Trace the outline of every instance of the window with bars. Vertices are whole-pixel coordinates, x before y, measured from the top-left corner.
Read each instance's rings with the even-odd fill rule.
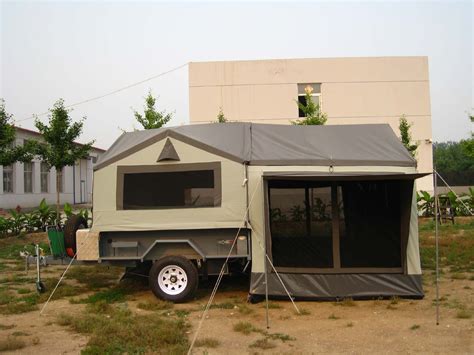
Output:
[[[33,191],[33,181],[34,177],[33,170],[34,165],[33,162],[26,162],[22,165],[24,165],[24,193],[32,193]]]
[[[13,193],[14,189],[14,172],[13,165],[9,165],[7,166],[3,166],[3,192],[6,193]]]
[[[50,171],[49,167],[46,163],[42,162],[41,164],[40,171],[40,178],[41,192],[44,193],[48,193],[49,191],[49,175]]]

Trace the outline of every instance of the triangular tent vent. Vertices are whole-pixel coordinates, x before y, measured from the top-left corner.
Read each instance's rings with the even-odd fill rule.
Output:
[[[172,143],[169,138],[168,138],[158,158],[157,162],[167,160],[172,160],[179,161],[180,159]]]

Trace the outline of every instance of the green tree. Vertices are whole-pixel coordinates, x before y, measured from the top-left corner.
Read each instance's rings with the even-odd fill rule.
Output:
[[[43,136],[44,142],[40,142],[37,148],[37,152],[41,160],[48,165],[49,168],[54,167],[57,172],[62,170],[66,166],[73,166],[77,160],[87,158],[88,155],[94,141],[84,144],[78,144],[74,141],[82,134],[84,118],[77,122],[73,122],[69,114],[70,110],[65,107],[63,99],[59,99],[50,110],[48,118],[48,124],[44,124],[37,118],[35,121],[35,126]],[[60,220],[59,211],[60,200],[59,185],[59,174],[56,174],[56,212],[57,224]]]
[[[7,166],[12,164],[18,161],[23,162],[28,162],[32,160],[34,155],[35,145],[35,141],[27,141],[21,146],[15,146],[15,128],[12,122],[12,115],[6,112],[4,99],[0,99],[0,165]]]
[[[471,137],[467,139],[461,140],[460,143],[461,147],[464,152],[464,154],[471,158],[472,159],[474,159],[474,132],[471,131]],[[470,114],[469,117],[471,123],[474,123],[474,116]]]
[[[222,108],[221,106],[219,109],[219,111],[217,117],[217,122],[220,123],[224,123],[228,122],[228,121],[224,115]]]
[[[291,123],[295,125],[324,125],[327,121],[327,114],[321,111],[319,104],[315,104],[313,100],[311,95],[313,88],[308,85],[305,89],[305,102],[304,104],[298,101],[296,101],[299,109],[303,112],[305,116],[303,119],[299,120],[292,121]]]
[[[399,128],[401,136],[401,141],[402,143],[413,157],[417,156],[416,155],[416,151],[420,143],[416,142],[412,142],[412,138],[410,130],[412,124],[408,123],[407,119],[406,119],[405,115],[401,115],[403,116],[399,119]]]
[[[171,113],[167,113],[164,111],[157,111],[155,107],[156,100],[153,96],[150,90],[145,100],[144,113],[143,115],[134,110],[134,115],[137,121],[141,124],[144,129],[151,129],[160,128],[169,122],[172,118],[173,114]]]

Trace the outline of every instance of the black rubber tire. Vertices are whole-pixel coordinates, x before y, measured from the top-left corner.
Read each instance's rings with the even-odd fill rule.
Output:
[[[73,215],[68,218],[65,224],[64,229],[64,242],[66,253],[69,257],[74,257],[77,251],[76,244],[76,234],[77,230],[87,228],[87,221],[81,216],[77,215]]]
[[[149,284],[152,291],[156,297],[169,301],[177,303],[184,302],[192,297],[195,293],[198,287],[199,278],[197,268],[191,261],[184,257],[180,256],[166,256],[154,262],[150,270],[149,277]],[[170,265],[175,265],[181,267],[186,274],[187,280],[187,284],[183,291],[176,295],[170,295],[160,288],[158,281],[158,275],[163,268]]]

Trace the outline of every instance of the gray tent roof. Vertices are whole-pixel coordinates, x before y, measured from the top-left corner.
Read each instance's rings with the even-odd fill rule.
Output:
[[[369,166],[373,165],[415,167],[416,162],[398,139],[388,124],[340,125],[312,126],[281,125],[246,123],[209,123],[148,130],[125,133],[103,154],[94,169],[99,169],[106,166],[166,137],[173,137],[200,148],[242,163],[246,162],[251,165],[360,165]]]

